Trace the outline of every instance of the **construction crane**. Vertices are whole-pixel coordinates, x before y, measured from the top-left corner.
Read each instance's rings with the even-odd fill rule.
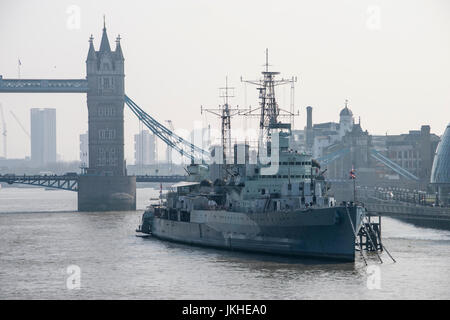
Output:
[[[30,134],[25,128],[19,119],[13,112],[11,109],[10,112],[21,128],[27,136],[31,139],[31,135]]]
[[[1,103],[0,106],[0,113],[2,120],[2,127],[3,145],[3,155],[6,160],[7,157],[7,134],[6,121],[4,116],[3,107]]]

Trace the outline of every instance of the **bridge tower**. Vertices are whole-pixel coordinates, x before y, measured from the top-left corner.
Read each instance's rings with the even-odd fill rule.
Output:
[[[92,36],[89,41],[89,50],[86,63],[88,86],[87,98],[89,129],[89,165],[88,174],[116,176],[122,176],[126,175],[126,167],[124,158],[124,59],[120,44],[119,36],[116,41],[116,50],[112,51],[107,37],[106,27],[104,27],[99,51],[95,51]]]
[[[83,211],[130,210],[136,210],[136,182],[135,177],[127,177],[126,166],[124,156],[124,58],[120,43],[120,36],[117,37],[115,51],[111,50],[104,22],[103,31],[99,50],[95,51],[92,34],[89,40],[89,49],[86,62],[86,68],[88,87],[87,93],[89,148],[89,167],[85,176],[79,178],[78,210]]]

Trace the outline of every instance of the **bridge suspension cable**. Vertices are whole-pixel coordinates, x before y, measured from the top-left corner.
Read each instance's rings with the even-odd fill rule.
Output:
[[[202,163],[209,160],[210,154],[208,152],[179,136],[153,118],[142,109],[131,99],[125,95],[125,103],[144,125],[169,146],[175,150],[181,155],[189,158],[191,162]]]
[[[420,179],[416,176],[396,163],[385,156],[376,150],[374,149],[370,149],[370,156],[392,170],[396,173],[402,176],[407,179],[415,181],[420,181]],[[325,166],[329,164],[350,152],[350,148],[343,148],[343,149],[336,151],[318,158],[317,159],[321,164]]]
[[[347,154],[350,150],[349,148],[344,148],[339,150],[331,153],[318,158],[316,160],[320,162],[320,164],[324,166],[328,165],[339,158]]]
[[[371,149],[370,152],[371,157],[382,163],[389,168],[398,174],[408,179],[416,181],[420,181],[420,179],[416,176],[396,163],[385,156],[381,154],[381,153],[374,149]]]

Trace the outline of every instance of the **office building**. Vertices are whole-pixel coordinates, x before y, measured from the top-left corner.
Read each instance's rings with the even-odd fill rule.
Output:
[[[50,163],[54,163],[57,161],[56,150],[56,110],[48,108],[43,109],[37,108],[33,108],[30,110],[31,118],[31,160],[34,165],[39,166],[45,165]]]
[[[135,164],[140,165],[147,165],[156,164],[157,160],[156,137],[147,130],[142,130],[139,134],[134,135],[135,159]]]
[[[79,137],[80,145],[80,157],[81,167],[84,168],[88,168],[89,166],[89,142],[88,131],[85,132],[87,133],[82,134],[81,133]]]

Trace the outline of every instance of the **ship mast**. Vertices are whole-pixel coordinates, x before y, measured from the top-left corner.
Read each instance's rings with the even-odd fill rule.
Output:
[[[228,100],[230,97],[234,97],[234,95],[230,96],[229,93],[229,89],[233,90],[235,88],[228,88],[228,79],[226,76],[226,84],[224,88],[220,88],[221,92],[220,97],[225,99],[224,104],[222,108],[222,114],[221,119],[222,121],[221,126],[221,130],[222,146],[225,157],[226,160],[231,158],[231,113],[232,111],[229,106]]]
[[[205,109],[201,106],[201,114],[204,111],[215,115],[221,118],[221,143],[223,155],[223,163],[226,164],[232,159],[231,136],[231,117],[239,113],[238,107],[232,109],[229,104],[229,98],[234,97],[233,91],[235,87],[228,87],[228,77],[226,77],[225,87],[219,88],[220,92],[219,97],[224,98],[224,104],[215,109],[211,108]]]
[[[259,128],[260,130],[258,148],[258,154],[261,153],[263,146],[265,148],[270,141],[270,133],[271,129],[276,128],[280,123],[278,120],[279,117],[292,117],[296,115],[291,111],[287,111],[280,108],[279,107],[275,97],[275,87],[280,85],[291,84],[291,89],[297,80],[296,76],[289,79],[285,79],[275,80],[275,76],[279,74],[279,72],[269,71],[269,62],[268,49],[266,49],[266,55],[265,70],[262,72],[263,78],[259,80],[243,80],[241,76],[241,81],[244,82],[256,85],[259,92],[260,106],[257,108],[241,114],[247,116],[257,115],[260,119]],[[259,115],[253,112],[259,110],[260,110]]]

